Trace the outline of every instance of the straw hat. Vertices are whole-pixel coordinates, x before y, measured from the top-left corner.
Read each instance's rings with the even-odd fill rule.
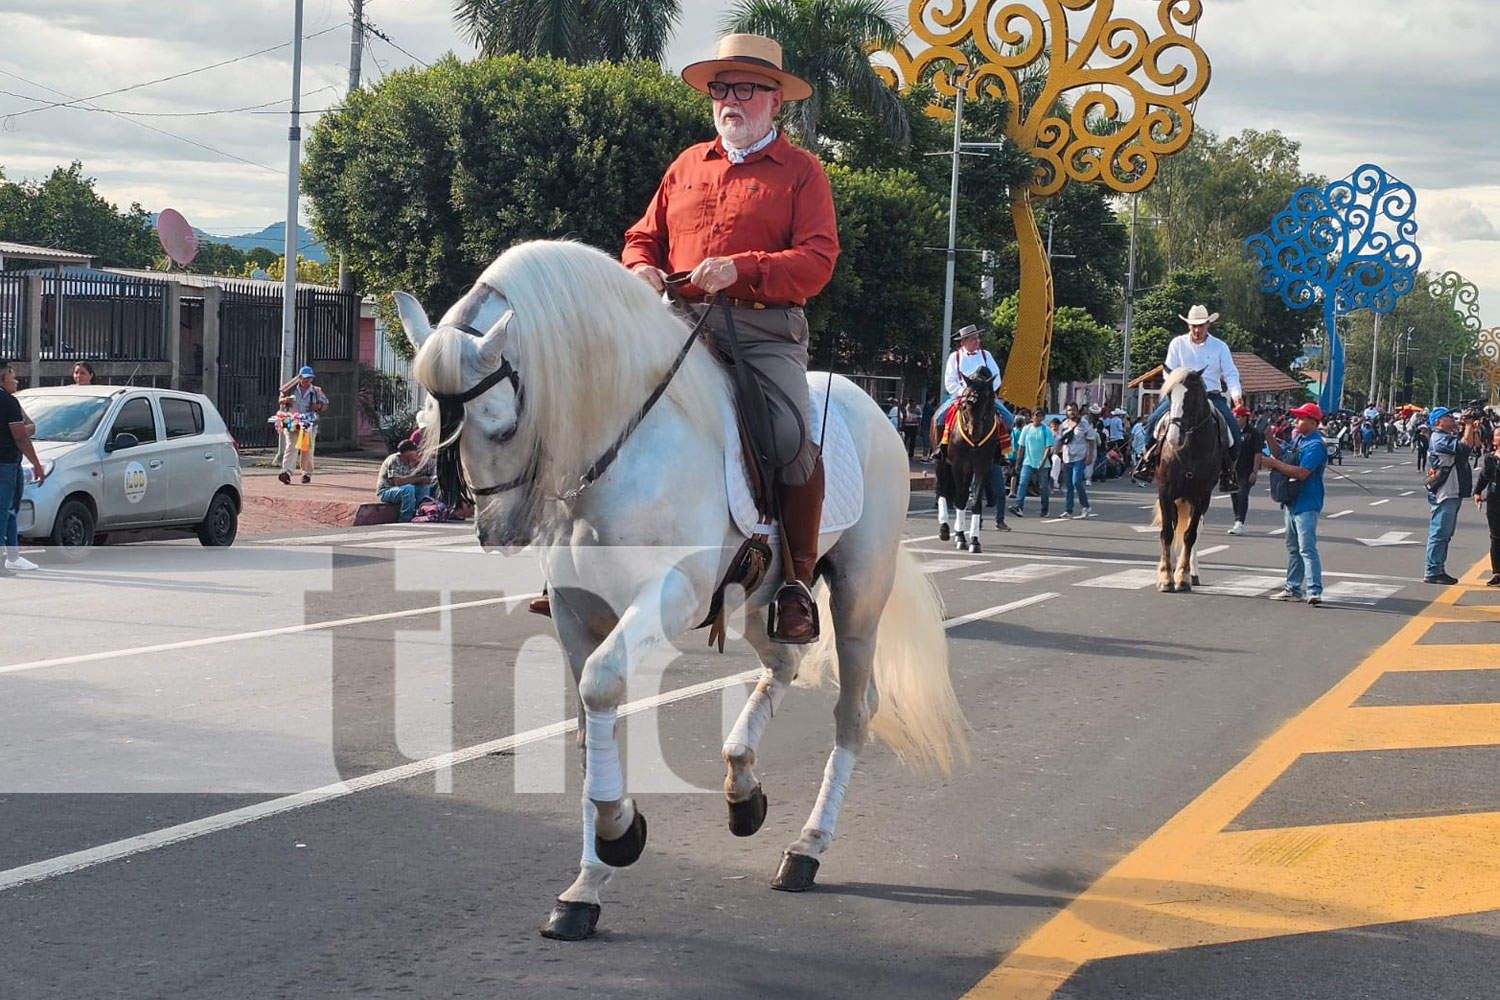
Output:
[[[1204,305],[1198,304],[1191,307],[1187,316],[1183,316],[1179,314],[1179,318],[1190,325],[1211,324],[1218,321],[1221,315],[1217,312],[1210,314]]]
[[[752,34],[731,34],[720,39],[715,58],[690,64],[682,70],[682,79],[697,90],[707,94],[707,84],[723,72],[738,70],[758,73],[776,81],[781,86],[785,100],[802,100],[812,95],[812,87],[806,81],[782,69],[782,49],[778,43],[768,38]]]
[[[954,334],[954,338],[955,342],[960,342],[969,337],[980,337],[980,330],[976,325],[971,324],[963,327]]]

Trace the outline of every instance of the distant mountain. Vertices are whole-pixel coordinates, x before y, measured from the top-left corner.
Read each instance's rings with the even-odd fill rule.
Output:
[[[285,222],[274,222],[258,232],[234,236],[221,236],[209,234],[195,227],[194,231],[200,241],[227,244],[242,251],[264,246],[279,253],[284,250],[285,234]],[[297,225],[297,251],[304,259],[327,262],[322,242],[316,242],[313,234],[307,228]]]

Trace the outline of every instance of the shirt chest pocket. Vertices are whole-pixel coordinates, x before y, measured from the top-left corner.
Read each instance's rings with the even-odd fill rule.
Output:
[[[791,203],[792,193],[786,186],[769,182],[762,178],[751,178],[726,185],[720,196],[722,205],[721,217],[732,226],[744,220],[754,220],[757,226],[770,228],[785,240],[790,240]]]

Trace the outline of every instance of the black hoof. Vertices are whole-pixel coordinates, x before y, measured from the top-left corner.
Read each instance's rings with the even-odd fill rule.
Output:
[[[946,523],[940,523],[939,530],[939,540],[946,541],[950,539],[950,526]]]
[[[966,533],[962,531],[955,532],[956,548],[961,551],[966,549],[968,542]]]
[[[754,835],[761,827],[767,815],[768,800],[758,783],[748,798],[741,802],[729,802],[729,830],[736,837],[748,837]]]
[[[634,820],[625,833],[616,840],[610,841],[596,835],[595,842],[596,853],[600,860],[611,867],[622,868],[632,864],[642,855],[647,839],[647,826],[642,812],[637,808]]]
[[[1164,584],[1158,584],[1158,588],[1159,592],[1168,593],[1173,593],[1177,590],[1175,584],[1170,581]]]
[[[1201,586],[1201,580],[1198,575],[1193,575],[1191,578],[1191,582],[1192,586]]]
[[[558,900],[544,925],[539,930],[543,937],[556,940],[575,941],[586,939],[594,935],[601,910],[600,904]]]
[[[1177,592],[1182,593],[1190,593],[1193,585],[1186,581],[1185,581],[1177,585]]]
[[[770,884],[774,890],[792,892],[803,892],[813,887],[820,862],[815,858],[790,852],[784,854],[777,872]]]
[[[975,554],[982,553],[981,544],[977,536],[970,539],[969,552]]]

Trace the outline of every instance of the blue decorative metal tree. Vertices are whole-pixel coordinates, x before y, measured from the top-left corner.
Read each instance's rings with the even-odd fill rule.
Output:
[[[1414,288],[1422,253],[1417,245],[1416,198],[1412,188],[1373,164],[1364,164],[1347,177],[1321,189],[1301,187],[1267,230],[1244,241],[1260,266],[1263,291],[1279,294],[1286,306],[1300,310],[1322,301],[1329,346],[1320,405],[1327,413],[1341,408],[1345,354],[1335,319],[1364,307],[1381,314],[1390,313],[1399,298]]]

